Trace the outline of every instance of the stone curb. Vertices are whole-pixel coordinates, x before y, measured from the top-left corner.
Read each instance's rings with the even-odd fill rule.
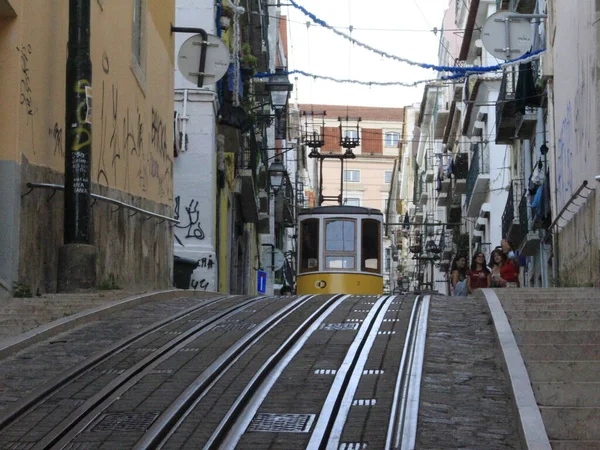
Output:
[[[134,307],[146,302],[170,300],[185,297],[199,297],[203,296],[204,292],[200,292],[184,290],[167,290],[150,293],[145,293],[119,300],[77,313],[48,323],[13,337],[0,341],[0,360],[4,359],[13,354],[29,346],[75,327],[100,319],[106,315],[129,308]]]
[[[480,289],[491,315],[498,340],[504,359],[503,361],[505,372],[508,376],[512,397],[512,401],[518,416],[517,426],[525,449],[546,450],[552,450],[538,405],[535,399],[530,380],[521,354],[516,342],[511,326],[499,300],[493,289]],[[476,296],[481,299],[481,295]]]

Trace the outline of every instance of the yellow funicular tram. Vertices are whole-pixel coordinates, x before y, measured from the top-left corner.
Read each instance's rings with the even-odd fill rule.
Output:
[[[318,206],[313,208],[300,210],[298,214],[299,232],[299,246],[296,284],[297,294],[328,294],[335,293],[373,295],[383,294],[382,257],[382,237],[383,217],[382,212],[376,209],[364,207],[335,205],[337,206]]]

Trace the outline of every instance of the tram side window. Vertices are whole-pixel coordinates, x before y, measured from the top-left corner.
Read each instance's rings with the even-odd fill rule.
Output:
[[[301,239],[301,266],[300,268],[301,272],[309,272],[318,270],[318,259],[319,237],[319,219],[307,219],[302,222],[300,233]]]
[[[326,220],[325,235],[325,269],[353,269],[356,267],[355,260],[356,244],[355,246],[356,234],[356,222],[353,220],[337,219]]]
[[[366,219],[362,221],[362,270],[365,271],[379,273],[381,272],[381,265],[380,261],[381,257],[381,253],[380,244],[381,246],[380,229],[381,224],[377,220]]]

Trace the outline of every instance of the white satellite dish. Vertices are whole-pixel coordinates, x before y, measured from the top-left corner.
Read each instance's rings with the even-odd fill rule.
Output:
[[[284,264],[285,258],[284,253],[280,250],[275,248],[271,249],[268,248],[262,251],[261,260],[263,266],[272,271],[276,271],[282,268]]]
[[[207,37],[206,56],[204,68],[204,73],[203,86],[213,84],[220,80],[226,73],[230,63],[230,54],[226,45],[219,37],[209,34]],[[198,84],[200,61],[202,54],[202,36],[198,34],[187,39],[181,46],[178,52],[178,67],[183,77],[195,85]]]
[[[530,17],[522,17],[517,13],[506,11],[499,11],[488,17],[482,28],[481,37],[485,49],[496,58],[506,60],[518,58],[531,50],[533,38],[533,33],[530,21]],[[508,19],[508,29],[506,24]]]

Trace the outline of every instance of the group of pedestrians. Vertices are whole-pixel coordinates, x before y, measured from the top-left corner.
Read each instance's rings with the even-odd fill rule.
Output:
[[[500,287],[519,287],[519,264],[518,257],[515,253],[510,242],[503,238],[501,245],[496,247],[491,254],[489,264],[486,264],[485,256],[483,252],[476,252],[471,262],[470,268],[467,268],[467,259],[466,255],[456,255],[452,263],[451,270],[451,295],[456,296],[466,296],[473,293],[477,288]]]

